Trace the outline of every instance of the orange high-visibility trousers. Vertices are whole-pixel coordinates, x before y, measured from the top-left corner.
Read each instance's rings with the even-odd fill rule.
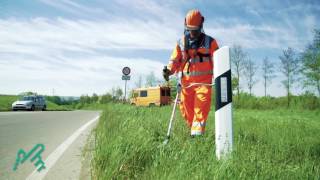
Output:
[[[195,86],[188,88],[182,88],[181,95],[180,110],[182,115],[191,129],[191,135],[201,135],[204,133],[205,129],[206,121],[208,114],[210,110],[211,100],[211,93],[212,89],[211,86],[199,85],[201,86]]]

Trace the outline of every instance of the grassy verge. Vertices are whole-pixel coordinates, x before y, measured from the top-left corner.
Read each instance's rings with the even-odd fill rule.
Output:
[[[18,96],[12,95],[0,95],[0,111],[7,111],[11,110],[11,107],[12,103],[18,99]]]
[[[214,116],[211,111],[208,118],[207,132],[203,138],[190,138],[188,130],[178,112],[172,138],[169,144],[165,146],[161,145],[164,139],[171,110],[171,107],[165,107],[143,108],[120,104],[111,104],[106,106],[95,132],[95,147],[93,167],[93,179],[320,179],[320,111],[260,110],[234,110],[234,137],[235,149],[230,160],[224,161],[217,161],[215,157],[214,130]]]
[[[69,111],[73,110],[72,108],[62,105],[58,105],[50,101],[46,101],[47,103],[47,111]]]

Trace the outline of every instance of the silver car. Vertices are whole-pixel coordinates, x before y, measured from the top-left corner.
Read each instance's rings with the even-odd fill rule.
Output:
[[[37,109],[45,111],[47,107],[45,99],[43,96],[33,95],[31,96],[23,96],[20,100],[16,101],[12,104],[12,109],[13,111],[20,110],[28,110],[33,111]]]

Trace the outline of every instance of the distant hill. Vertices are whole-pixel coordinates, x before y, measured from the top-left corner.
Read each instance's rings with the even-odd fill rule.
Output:
[[[72,96],[59,96],[61,100],[65,101],[76,100],[80,100],[80,97]]]

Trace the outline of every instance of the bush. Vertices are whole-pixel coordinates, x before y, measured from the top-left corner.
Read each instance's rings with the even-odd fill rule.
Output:
[[[272,110],[270,109],[284,108],[288,108],[287,105],[287,97],[269,97],[271,96],[263,97],[259,97],[251,96],[247,93],[242,93],[241,92],[240,97],[234,96],[233,99],[233,105],[235,108],[252,109],[267,109]],[[289,108],[292,109],[300,109],[315,110],[320,108],[320,98],[315,96],[315,95],[308,93],[298,96],[290,96],[291,99]]]

